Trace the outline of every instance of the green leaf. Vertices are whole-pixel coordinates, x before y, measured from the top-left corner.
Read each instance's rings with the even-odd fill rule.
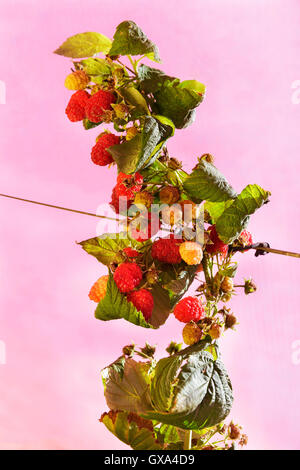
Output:
[[[123,442],[135,450],[158,450],[163,448],[163,443],[159,443],[153,429],[152,422],[144,419],[134,413],[130,413],[122,411],[112,411],[103,414],[100,421],[105,425],[107,429]]]
[[[122,97],[123,97],[127,104],[134,106],[139,113],[141,115],[148,114],[149,116],[150,112],[147,103],[145,99],[141,93],[134,87],[130,86],[131,87],[127,87],[119,88],[118,91]]]
[[[198,164],[196,169],[185,180],[183,185],[184,189],[192,200],[196,203],[200,203],[204,200],[214,202],[226,201],[234,198],[238,195],[225,178],[214,165],[202,159]]]
[[[194,92],[204,94],[206,89],[204,84],[195,80],[184,80],[186,81],[182,81],[178,86],[180,88],[185,88],[194,91]]]
[[[139,413],[143,413],[153,409],[151,402],[150,389],[150,377],[148,373],[150,365],[142,362],[138,362],[131,358],[127,358],[125,361],[124,372],[122,378],[120,375],[112,366],[109,366],[102,371],[102,377],[105,384],[105,397],[108,407],[113,410],[119,410]]]
[[[125,21],[119,24],[114,35],[112,46],[109,52],[109,56],[122,55],[146,55],[152,60],[159,62],[160,60],[158,49],[154,43],[150,41],[140,28],[132,21]]]
[[[177,428],[173,426],[164,424],[161,424],[159,428],[158,427],[159,436],[162,436],[164,444],[165,443],[169,443],[169,444],[173,443],[173,444],[177,443],[180,439],[179,433]]]
[[[119,171],[129,174],[138,171],[147,165],[148,161],[156,150],[158,144],[164,141],[173,134],[174,130],[171,125],[162,123],[159,117],[155,118],[151,116],[146,116],[142,133],[138,134],[132,139],[121,144],[109,147],[108,151],[112,155],[118,166]]]
[[[162,141],[166,141],[174,132],[174,128],[169,125],[169,120],[167,125],[163,123],[160,117],[156,119],[151,116],[146,116],[142,136],[142,150],[139,156],[135,171],[139,171],[140,169],[144,168],[148,160],[155,151],[156,154],[156,148],[158,144]]]
[[[230,265],[224,268],[222,268],[218,271],[220,275],[225,276],[227,276],[233,278],[235,277],[238,266],[237,262],[232,265]]]
[[[171,305],[169,296],[168,292],[164,289],[158,284],[154,284],[151,291],[153,296],[154,302],[154,306],[152,314],[149,320],[149,324],[151,324],[154,328],[158,328],[165,323],[170,314],[171,310]]]
[[[84,33],[77,34],[67,39],[54,53],[67,57],[75,58],[79,58],[90,57],[98,53],[102,52],[103,54],[107,54],[111,47],[111,40],[105,36],[99,33],[95,32],[86,32]]]
[[[104,75],[110,75],[111,73],[111,68],[108,63],[105,59],[93,58],[87,58],[89,59],[85,59],[80,62],[83,67],[84,71],[89,75],[93,76]]]
[[[142,150],[142,134],[140,133],[133,138],[118,145],[111,146],[108,150],[117,164],[119,172],[122,172],[126,174],[130,174],[135,172],[138,160]]]
[[[259,208],[268,200],[270,193],[264,190],[260,186],[253,184],[255,185],[249,185],[244,189],[227,209],[223,213],[220,218],[218,218],[216,225],[216,229],[220,238],[226,243],[231,244],[247,226],[249,220],[249,216],[255,212]]]
[[[151,397],[154,408],[158,411],[164,412],[169,410],[172,404],[173,398],[174,386],[175,379],[179,368],[183,360],[182,356],[175,355],[159,360],[154,370],[154,374],[153,379],[151,383]]]
[[[180,300],[187,291],[192,283],[194,281],[197,269],[197,266],[191,266],[187,267],[175,275],[174,278],[169,281],[165,286],[171,293],[171,303],[172,309],[176,303]]]
[[[102,263],[108,266],[112,263],[121,261],[120,258],[119,252],[128,246],[132,246],[136,247],[142,245],[134,240],[130,239],[126,233],[125,233],[113,234],[106,233],[99,237],[95,237],[81,242],[79,243],[86,252],[90,254],[96,258]]]
[[[232,204],[233,200],[233,199],[230,200],[218,202],[214,202],[206,201],[204,207],[205,210],[207,210],[211,218],[213,224],[215,224],[218,219],[227,208]]]
[[[99,302],[95,312],[95,317],[100,320],[106,321],[118,319],[122,318],[136,325],[146,328],[153,328],[150,324],[146,322],[142,313],[137,310],[132,303],[127,301],[127,298],[119,290],[114,282],[112,274],[110,273],[107,285],[106,294],[104,298]]]
[[[140,82],[140,87],[144,92],[148,94],[157,92],[162,85],[166,82],[175,82],[179,83],[179,79],[167,75],[162,71],[158,69],[150,67],[142,63],[138,68],[138,75]]]
[[[154,95],[156,101],[155,105],[159,114],[166,116],[174,122],[176,128],[180,129],[188,126],[191,122],[191,118],[193,114],[193,110],[198,106],[203,99],[199,94],[186,88],[182,88],[177,84],[170,84],[169,82],[165,82],[161,87]]]
[[[101,123],[102,125],[102,122],[96,123],[94,123],[92,122],[87,119],[83,119],[83,125],[84,129],[88,130],[96,127],[100,125]]]
[[[164,412],[148,412],[144,416],[149,419],[154,419],[166,424],[170,424],[185,429],[192,429],[196,430],[213,426],[225,419],[229,413],[232,406],[233,399],[231,382],[223,364],[219,359],[215,360],[209,352],[205,351],[198,351],[188,355],[186,363],[182,366],[178,376],[176,377],[175,386],[173,392],[173,405],[168,411],[167,407]],[[176,356],[171,356],[174,360],[178,365],[178,360]],[[153,396],[154,391],[151,386],[151,395]],[[163,376],[159,381],[163,384]],[[171,362],[167,365],[171,368]],[[167,390],[163,392],[167,395]],[[161,400],[161,404],[165,403]],[[174,381],[171,385],[174,386]]]

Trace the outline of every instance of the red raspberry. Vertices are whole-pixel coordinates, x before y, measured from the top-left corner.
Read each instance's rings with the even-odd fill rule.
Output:
[[[126,262],[119,265],[115,271],[113,277],[116,284],[119,290],[123,293],[127,293],[131,291],[141,283],[142,277],[142,272],[139,266],[135,263]]]
[[[146,289],[142,289],[140,290],[131,292],[127,297],[127,300],[132,303],[136,308],[139,311],[141,311],[146,321],[148,321],[151,317],[154,305],[154,302],[153,297],[150,291]]]
[[[178,302],[174,309],[174,314],[177,320],[186,323],[192,321],[196,322],[200,320],[205,317],[205,312],[204,307],[201,301],[198,297],[194,297],[188,296]]]
[[[132,203],[135,197],[135,193],[141,190],[143,182],[143,177],[138,172],[133,175],[128,175],[123,173],[119,173],[116,186],[113,188],[111,204],[117,214],[120,212],[120,198],[124,198],[126,203],[126,208],[128,209]]]
[[[105,114],[105,112],[111,110],[111,104],[115,103],[116,99],[115,95],[110,92],[102,90],[97,91],[89,100],[86,104],[85,108],[86,116],[91,122],[96,123],[101,122]]]
[[[179,251],[179,247],[182,240],[176,239],[174,237],[171,233],[170,238],[163,238],[156,240],[153,244],[151,253],[153,258],[165,263],[176,264],[181,262],[181,256]]]
[[[90,95],[85,91],[83,90],[79,90],[81,91],[78,91],[72,95],[66,108],[65,112],[67,116],[71,122],[82,121],[85,117],[85,106],[89,99],[90,99]]]
[[[215,225],[213,225],[209,227],[208,228],[210,240],[213,243],[208,243],[206,246],[206,252],[213,255],[219,253],[223,255],[224,256],[226,256],[228,251],[228,245],[221,241],[216,230]]]
[[[110,147],[114,145],[118,145],[120,142],[120,137],[110,133],[105,133],[100,136],[97,141],[95,145],[92,149],[91,156],[92,161],[96,164],[102,166],[107,165],[114,162],[112,155],[106,150]]]
[[[123,249],[123,251],[127,257],[132,258],[136,258],[139,254],[140,253],[136,250],[131,248],[131,247],[127,247]]]

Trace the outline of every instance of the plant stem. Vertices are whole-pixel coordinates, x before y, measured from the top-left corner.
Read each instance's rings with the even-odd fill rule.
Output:
[[[190,429],[189,431],[185,431],[184,442],[184,450],[191,450],[192,438],[192,432]]]

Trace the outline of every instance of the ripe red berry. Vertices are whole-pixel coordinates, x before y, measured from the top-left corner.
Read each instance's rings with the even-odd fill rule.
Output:
[[[85,106],[89,99],[90,99],[90,95],[85,91],[83,90],[79,90],[81,91],[78,91],[72,95],[66,108],[65,112],[67,116],[71,122],[75,122],[83,120],[85,117]]]
[[[97,91],[89,100],[86,104],[85,108],[86,116],[90,121],[94,123],[98,123],[102,121],[106,111],[111,111],[111,104],[115,103],[116,99],[115,95],[110,92],[102,90]]]
[[[228,245],[221,241],[216,230],[216,229],[215,225],[213,225],[208,228],[210,240],[211,243],[207,243],[206,246],[206,252],[213,255],[219,253],[223,255],[224,256],[226,256],[228,251]]]
[[[128,175],[123,173],[119,173],[116,186],[113,189],[112,194],[111,205],[114,209],[117,214],[123,209],[128,209],[133,202],[135,195],[135,193],[141,190],[143,182],[143,177],[138,172],[133,175]]]
[[[177,319],[182,322],[187,323],[191,321],[197,322],[198,321],[205,317],[205,312],[204,307],[201,301],[198,297],[193,297],[189,296],[184,298],[178,302],[174,309],[174,314]]]
[[[123,249],[123,251],[128,258],[136,258],[139,254],[140,253],[136,250],[131,248],[131,247],[127,247]]]
[[[98,165],[103,166],[110,164],[114,161],[111,154],[106,150],[110,147],[114,145],[118,145],[120,142],[120,137],[110,133],[103,133],[98,139],[91,152],[91,158],[93,162]]]
[[[116,284],[119,290],[123,293],[127,293],[131,291],[139,285],[142,279],[142,272],[140,267],[135,263],[126,262],[119,265],[115,271],[113,277]]]
[[[180,254],[179,247],[182,240],[173,238],[175,237],[171,233],[170,238],[163,238],[156,240],[153,244],[151,253],[153,258],[165,263],[176,264],[180,263],[182,259]]]
[[[151,317],[154,305],[154,302],[153,297],[150,291],[146,289],[139,289],[141,290],[131,292],[127,297],[127,299],[130,303],[131,301],[138,311],[141,311],[146,321],[148,321]]]

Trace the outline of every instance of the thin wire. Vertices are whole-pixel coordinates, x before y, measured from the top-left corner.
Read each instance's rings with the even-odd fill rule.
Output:
[[[109,217],[88,212],[63,207],[45,203],[35,201],[18,197],[13,196],[4,194],[0,194],[0,196],[13,199],[31,203],[44,206],[53,208],[67,211],[91,216],[120,222],[122,220],[121,219]]]

